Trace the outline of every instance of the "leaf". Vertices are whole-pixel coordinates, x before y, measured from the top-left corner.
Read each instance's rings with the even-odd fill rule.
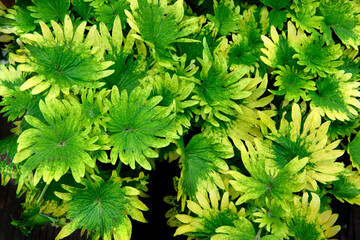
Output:
[[[55,1],[49,0],[35,0],[37,1],[32,1],[34,2],[34,6],[29,6],[28,9],[33,12],[31,16],[39,20],[37,20],[37,22],[42,21],[47,23],[51,21],[52,20],[56,21],[63,20],[70,6],[70,0]]]
[[[179,182],[178,199],[181,197],[185,200],[188,196],[191,199],[195,199],[197,193],[204,193],[212,189],[216,189],[217,187],[224,188],[220,175],[220,171],[228,170],[228,166],[224,160],[231,157],[233,155],[232,148],[220,143],[212,143],[205,138],[203,134],[197,134],[192,137],[185,148],[181,139],[179,143],[182,168]]]
[[[275,9],[275,10],[279,10],[286,7],[291,1],[292,0],[261,0],[261,2],[265,5]]]
[[[12,23],[13,27],[14,25],[14,30],[18,33],[25,33],[30,32],[35,30],[36,26],[34,22],[35,19],[31,16],[31,12],[25,8],[20,7],[16,5],[14,5],[12,9],[8,9],[8,14],[3,15],[10,19],[15,19]]]
[[[40,207],[36,205],[29,208],[31,209],[26,209],[22,215],[22,220],[18,221],[14,220],[10,223],[23,231],[22,232],[26,235],[28,235],[32,230],[35,226],[43,225],[46,223],[55,223],[56,220],[53,218],[48,216],[41,213],[40,212]]]
[[[279,86],[279,90],[271,90],[269,91],[277,95],[285,95],[285,99],[289,101],[295,100],[293,102],[298,102],[301,97],[304,101],[308,99],[307,94],[308,90],[312,91],[316,91],[315,81],[311,81],[313,77],[305,74],[297,70],[286,65],[285,67],[278,65],[279,70],[272,73],[277,74],[276,79],[274,86]]]
[[[18,144],[17,143],[18,136],[16,134],[12,134],[12,135],[0,140],[0,153],[1,155],[5,155],[6,157],[12,159],[16,153]]]
[[[159,64],[170,69],[174,61],[172,54],[172,45],[176,42],[191,39],[184,38],[195,31],[198,27],[197,22],[198,21],[195,17],[182,21],[184,12],[183,5],[183,1],[179,0],[169,7],[169,13],[165,15],[167,5],[165,1],[141,0],[137,0],[137,4],[132,4],[131,6],[132,14],[126,10],[127,20],[131,28],[140,34],[139,38],[145,42],[150,48]]]
[[[320,198],[316,193],[311,193],[311,200],[309,204],[309,195],[306,191],[301,198],[294,198],[293,215],[288,220],[288,225],[295,239],[302,239],[307,240],[314,239],[318,240],[327,239],[332,237],[337,234],[340,229],[340,225],[333,226],[336,221],[338,217],[338,214],[332,214],[331,210],[325,211],[320,214]]]
[[[8,116],[8,121],[13,121],[17,118],[22,118],[29,106],[31,105],[36,101],[34,97],[27,91],[20,91],[17,87],[17,90],[13,91],[13,96],[11,97],[4,97],[0,103],[0,106],[5,106],[1,109],[0,113],[4,113],[4,117]]]
[[[255,199],[259,198],[266,193],[270,195],[275,199],[282,203],[283,210],[289,210],[289,203],[293,197],[292,193],[300,191],[305,187],[305,172],[302,171],[308,161],[308,158],[298,159],[297,157],[293,159],[283,168],[274,168],[272,169],[267,167],[272,156],[268,154],[264,144],[257,139],[255,139],[256,150],[251,143],[246,142],[247,150],[243,144],[240,149],[240,150],[243,163],[250,176],[246,176],[240,172],[234,171],[230,173],[234,179],[229,181],[236,191],[243,193],[237,201],[236,205],[246,202],[251,199]]]
[[[342,202],[345,200],[351,203],[355,200],[356,201],[360,194],[360,190],[348,177],[341,175],[338,180],[333,182],[333,189],[328,191],[331,193],[338,199]]]
[[[250,71],[254,71],[254,68],[259,66],[258,62],[260,59],[255,47],[254,49],[251,45],[252,45],[246,37],[242,37],[241,35],[237,35],[233,34],[232,37],[232,41],[229,47],[230,47],[227,57],[229,64],[232,69],[239,68],[249,67]]]
[[[98,32],[93,27],[88,34],[83,44],[83,35],[85,30],[86,22],[80,24],[74,33],[72,23],[68,14],[65,19],[64,28],[60,27],[57,23],[52,22],[53,34],[50,30],[44,23],[40,23],[43,35],[33,34],[23,35],[28,50],[28,63],[21,65],[23,71],[37,73],[33,77],[27,80],[19,89],[23,90],[34,87],[31,93],[35,95],[49,89],[48,97],[53,98],[58,96],[61,92],[68,94],[69,88],[75,85],[82,87],[99,87],[103,85],[98,80],[112,74],[113,70],[105,70],[114,63],[113,62],[103,61],[97,58],[94,54],[93,47],[89,41],[96,41]]]
[[[102,178],[93,175],[93,180],[82,180],[83,188],[76,188],[68,189],[69,193],[65,193],[69,196],[69,200],[65,199],[68,206],[68,212],[69,218],[73,220],[61,230],[56,239],[60,239],[68,235],[77,228],[82,228],[94,233],[94,237],[108,238],[112,236],[122,239],[130,240],[131,234],[131,222],[128,215],[137,221],[146,222],[141,211],[149,210],[138,198],[139,191],[130,187],[123,187],[121,182],[117,175],[113,172],[112,176],[106,183]],[[63,195],[56,193],[62,199]],[[67,231],[67,226],[72,230]]]
[[[269,25],[280,29],[281,30],[283,29],[284,23],[287,19],[286,11],[276,10],[271,10],[269,14]]]
[[[194,112],[199,115],[206,121],[217,127],[219,126],[219,122],[229,122],[231,116],[235,116],[243,112],[235,100],[241,100],[251,95],[251,92],[244,90],[250,83],[251,79],[247,78],[242,78],[249,69],[246,67],[237,68],[229,73],[227,64],[225,58],[219,54],[212,56],[206,42],[204,37],[204,43],[203,59],[198,59],[202,65],[202,69],[199,76],[199,80],[196,83],[194,90],[195,96],[191,97],[200,102],[200,110]]]
[[[313,35],[302,42],[301,46],[294,45],[294,47],[297,52],[293,57],[299,59],[297,63],[301,65],[305,66],[304,72],[309,73],[318,74],[322,77],[324,77],[328,74],[334,74],[339,70],[336,68],[342,65],[342,61],[338,60],[343,53],[340,44],[323,45],[326,43],[319,37]]]
[[[355,138],[349,143],[348,148],[348,152],[350,156],[350,159],[354,167],[356,167],[359,171],[360,169],[360,147],[359,149],[360,143],[360,134],[357,134]]]
[[[269,28],[269,21],[267,12],[266,8],[259,8],[252,4],[248,9],[244,10],[243,14],[243,18],[241,20],[239,24],[240,28],[237,32],[242,38],[247,40],[248,47],[246,47],[251,49],[251,54],[257,58],[260,58],[261,53],[261,49],[264,46],[261,40],[261,35],[267,33]],[[265,75],[267,68],[260,60],[256,65],[261,75]]]
[[[120,92],[125,89],[130,92],[136,87],[140,85],[140,81],[147,76],[147,72],[150,66],[150,60],[144,43],[137,40],[132,35],[136,32],[132,30],[127,34],[126,38],[124,38],[121,26],[121,22],[119,17],[115,18],[111,38],[109,32],[104,25],[100,24],[100,30],[103,46],[109,46],[106,52],[104,48],[105,60],[115,62],[109,69],[115,72],[102,80],[106,83],[107,88],[112,88],[113,86],[117,86]]]
[[[309,33],[313,33],[312,32],[316,33],[316,29],[320,29],[321,23],[323,19],[323,17],[316,14],[318,8],[320,4],[320,2],[316,0],[296,0],[298,1],[293,1],[293,3],[290,7],[291,10],[287,13],[288,17],[291,17],[291,20],[295,22],[297,28],[300,28]]]
[[[273,68],[278,68],[278,66],[283,66],[287,65],[294,68],[299,69],[297,62],[293,57],[296,52],[293,46],[294,44],[301,43],[304,33],[300,29],[296,31],[295,27],[289,20],[288,25],[288,34],[286,38],[285,34],[279,35],[276,29],[272,26],[270,30],[270,35],[271,39],[263,34],[260,39],[262,39],[266,48],[262,48],[261,50],[267,57],[262,56],[260,57],[263,62],[269,66]]]
[[[165,73],[165,76],[155,76],[149,79],[154,87],[153,93],[155,96],[158,95],[164,97],[158,105],[166,107],[172,104],[176,105],[175,106],[173,111],[176,113],[175,123],[177,131],[179,135],[183,135],[183,130],[189,128],[191,125],[190,121],[191,119],[191,115],[190,108],[198,104],[198,102],[194,100],[190,100],[190,97],[189,97],[193,90],[195,85],[185,80],[179,76],[179,77],[175,74],[171,77],[169,73]]]
[[[187,206],[192,213],[184,214],[178,214],[175,216],[178,221],[182,223],[177,229],[174,235],[175,236],[182,234],[191,237],[206,238],[211,239],[216,233],[217,228],[221,227],[225,225],[234,226],[234,222],[241,218],[244,213],[242,210],[238,211],[235,206],[233,202],[229,201],[229,193],[227,192],[224,193],[221,199],[217,190],[211,190],[208,198],[207,194],[203,195],[199,193],[196,195],[196,199],[194,201],[188,200],[187,202]]]
[[[18,150],[13,160],[14,163],[24,162],[21,167],[22,172],[28,172],[35,170],[34,182],[35,186],[41,178],[48,184],[53,180],[57,181],[70,169],[74,178],[78,183],[84,175],[86,165],[92,167],[96,164],[91,158],[87,152],[98,148],[94,143],[98,138],[88,138],[88,131],[85,130],[81,120],[81,110],[77,105],[72,105],[65,100],[61,101],[54,99],[50,100],[46,98],[45,101],[40,100],[40,110],[46,121],[43,122],[32,116],[26,115],[25,120],[33,127],[26,130],[19,136],[18,143],[19,143]]]
[[[91,19],[92,16],[93,18],[94,13],[94,9],[90,4],[83,0],[71,0],[72,8],[73,11],[80,15],[82,19],[87,20]]]
[[[319,78],[316,83],[317,92],[310,92],[309,96],[311,100],[310,105],[313,108],[318,107],[321,111],[321,115],[325,115],[324,114],[332,120],[336,119],[341,121],[353,119],[358,113],[357,111],[360,107],[360,102],[355,98],[360,95],[358,89],[356,88],[360,85],[356,82],[346,81],[352,76],[346,73],[345,75],[343,71],[339,71],[336,75],[329,75],[325,78]]]
[[[110,114],[110,120],[108,123],[108,129],[110,137],[110,142],[113,147],[110,154],[110,157],[113,164],[120,158],[120,161],[134,169],[135,167],[135,162],[139,163],[144,168],[150,170],[151,166],[146,158],[158,158],[158,153],[154,151],[154,148],[162,148],[168,146],[172,140],[179,137],[174,132],[173,121],[175,116],[171,112],[172,106],[164,107],[157,106],[162,99],[161,95],[149,98],[152,89],[149,87],[144,88],[140,87],[135,88],[129,95],[125,89],[120,93],[115,85],[112,90]]]
[[[338,1],[321,0],[319,6],[321,13],[324,18],[321,24],[321,30],[324,34],[325,40],[329,43],[334,42],[331,30],[332,29],[342,42],[348,47],[352,47],[357,49],[360,44],[360,18],[359,14],[360,12],[358,4],[354,2],[342,0]]]
[[[125,0],[114,0],[109,3],[110,4],[105,4],[97,8],[95,8],[95,14],[97,17],[97,21],[105,23],[105,24],[109,30],[111,30],[113,26],[113,22],[114,22],[116,16],[120,16],[121,23],[123,23],[122,27],[125,28],[125,24],[126,20],[125,10],[129,11],[130,9],[130,3]]]
[[[260,236],[255,233],[255,230],[252,223],[247,219],[243,217],[242,217],[234,222],[235,226],[225,226],[219,227],[216,231],[218,234],[212,237],[211,240],[239,240],[237,239],[246,240],[254,240],[258,239],[265,240],[279,240],[283,238],[276,236],[272,235],[268,235],[260,238]]]
[[[239,23],[241,19],[240,10],[240,6],[235,6],[234,1],[232,0],[226,0],[218,2],[216,1],[215,0],[213,5],[214,9],[214,15],[212,15],[208,14],[207,17],[212,23],[219,34],[225,36],[230,34],[228,33],[232,33],[239,29]]]

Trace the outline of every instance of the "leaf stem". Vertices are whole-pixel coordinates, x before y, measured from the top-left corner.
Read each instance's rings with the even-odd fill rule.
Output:
[[[37,204],[39,204],[39,203],[43,197],[49,186],[48,182],[43,189],[38,199],[37,200]]]
[[[261,236],[260,238],[261,234],[262,228],[259,228],[257,235],[256,235],[254,240],[260,240]]]
[[[119,175],[121,170],[122,164],[122,163],[120,160],[116,169],[117,174]]]

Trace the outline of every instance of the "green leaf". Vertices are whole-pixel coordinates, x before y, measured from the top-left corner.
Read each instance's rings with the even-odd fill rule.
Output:
[[[233,34],[232,36],[232,40],[233,40],[229,46],[230,48],[227,57],[231,69],[249,67],[250,70],[254,71],[254,68],[259,66],[258,61],[260,60],[258,52],[257,50],[250,45],[253,45],[249,42],[248,38]]]
[[[178,138],[174,131],[173,121],[175,116],[171,114],[172,106],[166,107],[157,106],[162,99],[161,95],[149,98],[152,88],[149,86],[145,88],[136,87],[129,95],[125,89],[119,94],[118,88],[114,86],[112,90],[111,99],[112,106],[110,109],[110,120],[108,123],[108,129],[110,137],[110,142],[113,147],[110,155],[113,165],[120,157],[120,161],[134,169],[135,167],[135,162],[139,163],[144,168],[150,170],[151,166],[146,158],[158,158],[158,153],[154,151],[154,148],[162,148],[168,146],[172,140]]]
[[[25,81],[25,74],[24,74],[20,71],[16,69],[12,66],[10,65],[8,69],[6,66],[1,64],[0,67],[0,95],[4,97],[9,97],[13,96],[14,90],[15,90],[22,85],[21,84]]]
[[[286,7],[291,1],[292,0],[261,0],[261,2],[265,5],[275,9],[275,10],[279,10]]]
[[[175,74],[171,77],[169,73],[165,73],[165,76],[154,76],[153,78],[149,78],[151,83],[154,87],[153,91],[155,96],[158,95],[164,97],[158,105],[166,107],[172,104],[175,104],[174,111],[176,114],[175,123],[177,131],[179,135],[183,135],[184,130],[190,127],[191,114],[190,109],[194,106],[198,104],[198,101],[192,100],[189,97],[193,90],[195,85],[192,83],[184,79],[179,77]]]
[[[28,9],[33,12],[31,16],[37,19],[37,22],[42,21],[46,22],[50,22],[52,20],[56,21],[56,22],[60,20],[61,21],[63,20],[70,6],[70,0],[53,1],[51,0],[35,0],[37,1],[32,1],[34,2],[34,6],[29,6]]]
[[[354,139],[349,143],[348,148],[348,152],[350,156],[350,159],[353,165],[359,170],[360,170],[360,133],[358,133]]]
[[[18,146],[17,142],[18,136],[15,134],[14,134],[0,140],[0,154],[3,155],[3,154],[6,155],[7,158],[13,159],[13,158],[17,151],[17,146]]]
[[[133,35],[135,34],[135,30],[130,30],[126,37],[123,36],[121,25],[120,17],[118,17],[114,20],[114,24],[111,38],[109,32],[104,25],[100,24],[100,31],[104,46],[109,45],[108,51],[105,51],[105,60],[115,62],[109,69],[114,71],[114,73],[104,78],[103,81],[106,82],[106,87],[111,89],[114,85],[118,87],[119,91],[126,90],[130,92],[136,87],[140,85],[141,80],[147,76],[147,72],[151,63],[144,43],[136,40]]]
[[[276,236],[272,235],[268,235],[260,238],[260,235],[255,233],[255,230],[252,223],[247,219],[243,217],[239,217],[241,219],[234,221],[235,226],[225,226],[219,227],[216,231],[218,234],[212,237],[211,236],[211,240],[240,240],[238,239],[245,240],[254,240],[258,239],[265,240],[279,240],[283,238]]]
[[[212,15],[208,14],[207,17],[212,23],[219,34],[225,36],[239,29],[239,23],[242,17],[241,18],[240,11],[240,7],[235,5],[233,0],[228,0],[220,1],[219,3],[215,0],[214,3],[214,15]]]
[[[55,223],[55,219],[41,213],[40,212],[40,207],[36,205],[37,206],[31,206],[31,208],[25,210],[22,216],[22,220],[18,221],[14,220],[10,223],[23,231],[22,232],[26,235],[28,235],[32,230],[35,226],[43,225],[46,223]]]
[[[354,116],[357,116],[360,106],[360,102],[355,98],[359,95],[359,91],[357,89],[360,83],[348,81],[352,74],[346,74],[345,75],[343,71],[339,71],[336,75],[329,75],[325,78],[319,78],[316,83],[317,92],[309,92],[309,96],[311,100],[310,105],[312,108],[317,107],[321,110],[321,115],[325,115],[332,120],[349,121],[350,119],[354,119]]]
[[[34,22],[34,18],[31,16],[31,12],[25,8],[22,8],[16,5],[14,5],[12,9],[8,9],[8,14],[3,15],[10,19],[14,19],[14,22],[11,24],[15,27],[15,31],[18,33],[26,33],[35,30],[36,26]]]
[[[338,1],[322,0],[319,7],[321,12],[321,14],[324,18],[321,24],[321,29],[327,42],[330,43],[334,42],[331,30],[332,29],[340,40],[348,47],[352,47],[357,49],[360,44],[360,13],[359,4],[351,1],[340,0]]]
[[[194,99],[200,101],[200,110],[194,110],[197,115],[200,115],[206,121],[217,127],[219,126],[219,122],[229,122],[231,116],[235,116],[243,112],[235,100],[242,100],[251,95],[251,92],[245,90],[250,83],[251,79],[249,78],[242,78],[249,69],[246,67],[237,68],[230,72],[228,72],[228,67],[225,58],[219,54],[212,56],[204,37],[204,45],[203,58],[199,60],[202,66],[202,69],[199,75],[193,92],[195,93]]]
[[[292,17],[291,18],[296,24],[296,28],[300,28],[309,33],[313,33],[312,32],[316,33],[316,29],[320,29],[321,23],[324,17],[317,15],[317,9],[319,8],[320,2],[316,0],[296,0],[298,1],[293,1],[293,3],[290,8],[293,9],[288,12],[288,17]]]
[[[360,193],[360,189],[356,187],[356,185],[350,181],[350,179],[345,176],[341,175],[338,180],[333,182],[333,189],[328,191],[331,193],[338,199],[342,202],[344,202],[344,200],[349,201],[350,201],[358,197]]]
[[[14,163],[24,162],[20,169],[24,172],[29,172],[35,169],[34,184],[36,185],[42,177],[47,184],[53,180],[57,181],[70,169],[74,178],[78,183],[84,175],[86,165],[92,167],[96,164],[87,151],[95,150],[99,147],[94,144],[98,137],[88,138],[88,132],[82,124],[82,118],[81,109],[76,105],[72,105],[65,100],[61,101],[54,99],[51,100],[46,98],[45,101],[40,100],[40,109],[46,121],[44,122],[30,115],[25,116],[26,121],[33,127],[26,130],[19,136],[18,143],[19,143],[18,150],[13,160]]]
[[[260,39],[262,39],[266,48],[262,48],[261,50],[267,57],[262,56],[260,57],[263,62],[269,66],[273,68],[278,68],[278,66],[283,66],[287,65],[294,68],[299,69],[300,67],[297,62],[293,57],[296,52],[293,45],[298,43],[295,41],[302,41],[302,37],[304,33],[300,30],[296,31],[295,27],[289,20],[288,25],[288,31],[287,38],[284,33],[279,35],[276,29],[272,26],[270,31],[270,35],[271,39],[263,34]]]
[[[105,4],[95,9],[95,14],[97,18],[97,21],[105,23],[108,29],[112,29],[114,20],[116,16],[119,16],[122,24],[122,27],[125,28],[125,24],[126,20],[125,10],[129,11],[130,9],[130,5],[128,1],[124,0],[114,0],[109,3],[110,4]]]
[[[343,54],[340,44],[333,44],[324,46],[325,43],[323,39],[314,35],[310,36],[302,42],[301,46],[295,45],[293,46],[297,52],[293,57],[299,59],[297,63],[301,65],[305,66],[304,72],[309,72],[314,74],[318,74],[323,77],[330,73],[334,74],[338,71],[337,67],[342,66],[343,62],[337,59]]]
[[[180,222],[184,223],[183,225],[179,226],[174,235],[175,236],[182,234],[191,237],[197,237],[200,239],[212,239],[212,236],[216,235],[216,229],[224,225],[229,226],[234,226],[234,222],[241,218],[242,212],[237,210],[233,202],[229,201],[229,193],[225,192],[221,199],[219,194],[216,189],[210,190],[209,197],[206,193],[205,195],[198,193],[196,195],[196,202],[189,200],[187,202],[187,206],[192,213],[184,214],[179,214],[175,216]]]
[[[236,191],[243,193],[237,201],[236,204],[240,204],[249,200],[259,198],[265,193],[271,196],[278,201],[282,203],[283,210],[289,210],[289,204],[293,198],[293,192],[297,192],[304,189],[306,180],[304,171],[302,171],[308,161],[308,158],[298,159],[297,157],[293,159],[282,168],[267,168],[272,157],[268,152],[268,151],[263,143],[256,139],[255,139],[256,150],[250,142],[246,142],[248,150],[244,146],[240,146],[240,150],[243,163],[250,175],[249,177],[237,171],[232,171],[231,174],[235,179],[229,181]]]
[[[312,76],[307,75],[302,72],[298,71],[297,70],[286,65],[285,67],[278,65],[279,70],[272,73],[277,74],[276,79],[274,86],[279,86],[279,90],[276,91],[272,90],[269,91],[277,95],[285,95],[285,99],[289,101],[293,101],[298,102],[301,97],[304,101],[308,99],[307,94],[307,90],[314,91],[316,90],[315,81],[312,81]]]
[[[112,74],[113,70],[105,70],[114,63],[113,62],[103,61],[95,55],[91,41],[96,41],[98,32],[92,27],[83,43],[83,36],[85,29],[86,23],[84,22],[78,26],[74,34],[72,22],[67,15],[63,27],[52,21],[53,32],[42,22],[40,23],[43,35],[35,34],[31,34],[23,35],[25,43],[28,43],[26,47],[28,50],[28,62],[19,66],[23,71],[36,73],[33,77],[29,78],[19,89],[24,90],[34,87],[32,90],[32,94],[36,95],[50,88],[48,95],[49,98],[57,97],[61,91],[67,95],[69,92],[69,88],[75,85],[82,87],[99,87],[105,84],[98,81],[100,79]]]
[[[20,91],[18,87],[17,90],[13,91],[13,96],[11,97],[4,97],[0,103],[0,106],[5,106],[1,109],[0,113],[4,113],[4,117],[8,116],[8,121],[13,121],[17,118],[21,118],[25,113],[26,111],[33,102],[36,102],[35,98],[27,91]]]
[[[284,25],[284,21],[285,23],[287,19],[286,11],[278,10],[271,10],[269,14],[269,24],[270,26],[274,26],[279,29],[282,30]]]
[[[131,28],[135,29],[141,36],[137,37],[145,42],[150,48],[159,64],[170,69],[174,61],[172,54],[174,43],[180,41],[193,41],[190,39],[184,38],[195,31],[198,27],[198,19],[194,17],[193,18],[189,18],[183,21],[182,20],[184,14],[183,1],[179,0],[169,7],[170,11],[166,14],[167,3],[163,1],[141,0],[137,0],[137,4],[131,4],[132,13],[125,11],[128,17],[127,21]]]
[[[233,156],[232,147],[219,143],[212,143],[201,134],[197,134],[192,137],[185,148],[181,139],[179,143],[182,168],[179,183],[178,198],[182,197],[184,200],[188,197],[191,199],[195,199],[197,193],[204,193],[218,187],[224,188],[220,175],[220,171],[228,170],[228,166],[224,160]]]
[[[68,197],[64,199],[68,205],[68,217],[73,220],[69,224],[71,229],[69,232],[66,226],[61,230],[56,239],[60,239],[68,235],[77,228],[82,228],[94,233],[94,238],[99,237],[110,240],[113,235],[117,240],[120,237],[125,240],[130,240],[131,234],[131,222],[128,215],[137,221],[146,222],[141,211],[145,211],[149,209],[139,200],[137,196],[140,192],[136,189],[131,187],[123,187],[120,178],[113,172],[112,177],[106,182],[100,177],[92,175],[92,180],[85,179],[81,182],[85,188],[69,188],[65,185],[62,186],[69,191],[69,193],[56,193],[60,198],[64,198],[64,194]]]
[[[91,19],[93,17],[94,13],[94,9],[90,4],[83,0],[71,0],[72,8],[73,11],[80,15],[82,19],[87,20]]]

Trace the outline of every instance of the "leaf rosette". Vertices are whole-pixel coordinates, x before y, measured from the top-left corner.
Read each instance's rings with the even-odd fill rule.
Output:
[[[198,193],[194,201],[190,200],[187,201],[187,208],[194,214],[179,214],[175,216],[182,224],[182,225],[178,227],[174,235],[175,236],[183,234],[192,237],[198,237],[203,238],[215,236],[218,228],[224,226],[235,226],[234,222],[240,219],[245,216],[245,208],[238,211],[235,205],[229,198],[229,193],[227,192],[224,193],[221,198],[219,194],[215,189],[209,192],[209,196]]]
[[[22,40],[27,43],[26,47],[28,57],[26,63],[19,65],[19,70],[33,73],[33,76],[26,81],[19,89],[22,90],[33,88],[31,93],[35,95],[43,92],[49,89],[47,96],[51,98],[57,97],[60,93],[69,94],[69,88],[76,85],[79,87],[98,88],[105,84],[98,81],[114,72],[111,70],[105,70],[114,63],[110,61],[102,61],[96,53],[97,49],[93,47],[99,38],[95,25],[90,29],[84,42],[84,37],[86,22],[81,23],[74,32],[72,23],[70,17],[66,14],[63,28],[57,23],[51,20],[53,34],[44,22],[40,22],[42,35],[37,33],[31,34],[25,34],[21,36]]]
[[[265,125],[271,130],[271,134],[265,134],[267,139],[271,140],[268,151],[273,154],[271,165],[281,168],[285,167],[290,161],[296,157],[301,158],[308,158],[308,162],[305,167],[306,171],[306,190],[315,191],[318,187],[317,181],[324,184],[337,180],[337,175],[341,172],[345,170],[343,164],[339,162],[335,162],[337,158],[343,155],[344,151],[336,149],[340,142],[340,140],[328,143],[327,132],[331,121],[321,123],[321,117],[318,109],[313,109],[303,122],[299,105],[293,103],[291,113],[291,122],[285,119],[286,113],[281,120],[279,130],[275,126],[275,122],[265,115],[260,112],[260,116]]]
[[[26,173],[35,170],[34,181],[35,186],[42,178],[48,185],[53,180],[58,181],[70,169],[73,177],[78,182],[85,176],[85,166],[95,167],[95,161],[89,156],[89,151],[97,150],[99,147],[93,143],[99,138],[96,136],[91,138],[88,136],[91,129],[87,128],[83,125],[82,112],[80,106],[76,104],[73,105],[65,100],[61,101],[57,99],[45,99],[45,101],[41,100],[39,104],[41,112],[45,120],[44,122],[33,116],[26,115],[25,119],[32,127],[21,133],[18,140],[18,151],[13,160],[14,163],[22,163],[21,168],[22,176],[26,176]]]
[[[130,240],[132,228],[129,216],[138,221],[142,222],[146,222],[141,211],[149,210],[138,198],[140,191],[135,188],[128,186],[123,186],[121,180],[117,175],[114,170],[110,179],[105,181],[100,177],[92,174],[90,179],[84,179],[80,182],[85,188],[78,188],[62,185],[64,189],[69,193],[54,192],[57,196],[65,201],[68,205],[68,217],[72,220],[64,226],[57,236],[56,240],[66,237],[77,229],[81,228],[88,231],[88,236],[93,236],[93,239],[97,239],[100,237],[105,240]]]
[[[110,143],[113,147],[110,154],[111,161],[114,165],[119,157],[120,161],[134,169],[136,162],[145,169],[150,170],[151,166],[147,158],[156,158],[160,155],[153,148],[162,148],[168,146],[172,140],[179,138],[175,132],[174,123],[175,116],[172,112],[173,104],[167,107],[157,106],[164,99],[160,96],[149,97],[153,88],[149,85],[145,87],[136,87],[129,95],[125,89],[120,94],[118,88],[114,85],[111,95],[110,119],[107,125],[107,128],[109,133]]]

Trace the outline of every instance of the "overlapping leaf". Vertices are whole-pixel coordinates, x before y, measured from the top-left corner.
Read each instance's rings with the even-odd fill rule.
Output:
[[[175,133],[175,129],[173,125],[174,116],[171,112],[173,105],[166,107],[157,106],[162,100],[162,96],[156,96],[149,98],[152,88],[149,86],[144,88],[140,87],[135,88],[129,95],[125,89],[120,94],[117,87],[113,87],[111,97],[110,120],[107,125],[110,137],[110,142],[113,147],[111,151],[110,158],[114,165],[119,156],[120,161],[134,169],[135,167],[135,162],[139,163],[141,167],[150,170],[151,166],[146,158],[158,158],[158,153],[154,151],[154,148],[159,148],[166,147],[170,142],[178,137]]]

